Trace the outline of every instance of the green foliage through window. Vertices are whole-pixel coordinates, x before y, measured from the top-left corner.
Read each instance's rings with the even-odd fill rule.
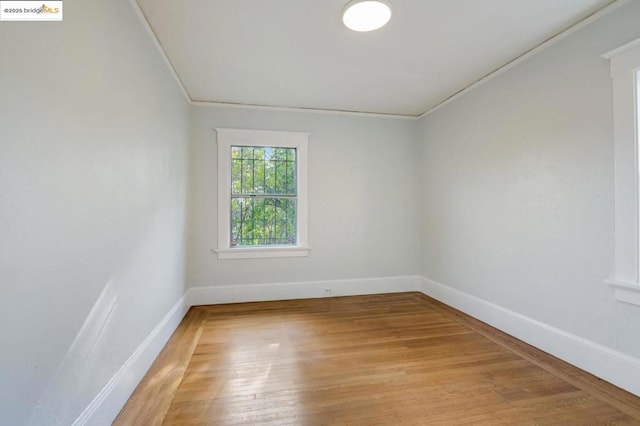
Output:
[[[295,245],[297,241],[296,230],[297,191],[296,176],[296,148],[262,147],[231,146],[231,246],[250,246]]]

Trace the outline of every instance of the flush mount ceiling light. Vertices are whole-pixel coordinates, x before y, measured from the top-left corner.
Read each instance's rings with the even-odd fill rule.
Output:
[[[343,11],[343,21],[346,27],[352,30],[360,32],[365,32],[375,30],[381,28],[390,20],[391,14],[391,6],[389,2],[385,0],[351,0],[345,7]]]

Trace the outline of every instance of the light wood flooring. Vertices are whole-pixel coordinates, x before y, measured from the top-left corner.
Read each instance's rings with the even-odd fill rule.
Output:
[[[640,399],[476,320],[419,293],[394,294],[192,307],[114,423],[118,425],[544,425],[640,425]]]

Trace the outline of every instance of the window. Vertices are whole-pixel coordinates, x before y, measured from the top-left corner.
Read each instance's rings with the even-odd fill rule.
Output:
[[[640,224],[640,170],[638,134],[640,118],[640,38],[602,56],[610,61],[611,74],[613,85],[615,188],[615,260],[613,276],[605,281],[613,287],[614,297],[619,301],[640,305],[640,240],[639,236]]]
[[[296,149],[279,147],[231,146],[231,232],[230,247],[241,247],[283,245],[297,245],[296,217],[297,205],[296,164]]]
[[[226,129],[217,128],[218,154],[218,247],[216,251],[219,259],[307,256],[309,251],[307,224],[307,161],[308,133],[252,130]]]

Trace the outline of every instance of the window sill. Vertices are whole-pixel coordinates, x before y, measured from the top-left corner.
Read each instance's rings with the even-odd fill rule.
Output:
[[[612,279],[605,279],[604,282],[612,287],[613,291],[614,298],[619,301],[640,306],[640,283],[635,283],[619,281]]]
[[[248,248],[235,248],[219,249],[215,250],[219,260],[232,259],[270,258],[293,257],[305,257],[309,255],[310,247],[305,247],[292,246],[290,247],[270,247]]]

